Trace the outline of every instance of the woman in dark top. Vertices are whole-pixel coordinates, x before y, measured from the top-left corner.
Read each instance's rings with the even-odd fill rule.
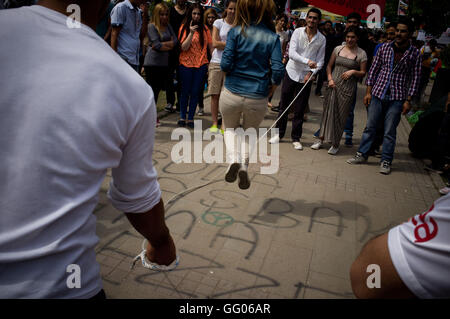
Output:
[[[176,108],[179,112],[180,88],[180,80],[178,72],[179,61],[179,57],[180,49],[178,44],[169,54],[169,73],[172,80],[168,85],[166,92],[167,98],[168,103],[165,110],[169,112],[174,112],[173,107],[175,104],[175,92],[177,95],[177,100],[178,100]],[[172,28],[178,36],[178,31],[186,15],[188,8],[186,4],[186,0],[177,0],[176,5],[170,8],[169,13],[169,18],[170,24]],[[175,85],[173,80],[174,74],[177,81],[177,85]]]
[[[159,92],[166,89],[169,81],[173,79],[169,74],[169,52],[174,49],[178,42],[176,35],[169,23],[169,9],[165,3],[160,3],[155,6],[153,13],[152,22],[148,26],[149,48],[145,57],[144,66],[147,82],[152,88],[154,93],[155,105],[157,103]]]

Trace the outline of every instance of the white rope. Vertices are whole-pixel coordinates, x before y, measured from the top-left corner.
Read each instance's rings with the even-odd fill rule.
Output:
[[[282,117],[289,109],[297,98],[298,98],[310,81],[315,73],[317,72],[317,69],[314,69],[312,74],[302,88],[294,98],[287,108],[284,111],[275,121],[270,127],[258,140],[249,155],[249,159],[255,150],[257,148],[256,147],[260,142],[267,134],[269,131],[273,129],[273,128]],[[211,181],[210,181],[206,183],[189,188],[179,193],[174,195],[167,203],[167,204],[171,204],[178,196],[183,196],[193,191],[207,186],[213,183],[219,181],[217,180],[213,180],[218,176],[223,174],[222,170],[221,172],[220,170],[219,173],[214,176]]]
[[[145,244],[147,240],[144,240],[142,244],[142,252],[134,258],[131,268],[132,270],[134,267],[136,262],[141,258],[142,266],[148,269],[161,272],[170,271],[174,269],[178,266],[179,262],[179,255],[177,255],[174,262],[167,266],[154,263],[148,260],[146,256],[146,251]],[[256,149],[256,147],[259,143],[276,124],[289,109],[302,92],[318,69],[314,69],[312,74],[302,88],[289,105],[284,111],[275,121],[270,127],[258,140],[249,155],[249,159],[253,153]],[[206,183],[189,188],[181,192],[174,195],[167,203],[168,206],[173,202],[179,197],[185,196],[187,194],[198,189],[205,187],[220,180],[215,180],[216,177],[224,173],[220,170],[219,173],[214,176],[211,181]]]

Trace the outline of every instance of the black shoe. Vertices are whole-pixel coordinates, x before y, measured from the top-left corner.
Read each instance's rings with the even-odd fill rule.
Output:
[[[182,119],[180,119],[177,124],[178,124],[179,127],[185,127],[186,125],[186,121]]]
[[[192,128],[193,130],[194,126],[194,122],[187,122],[187,126],[188,128]]]
[[[280,107],[278,106],[271,108],[271,111],[277,113],[279,113],[280,109]]]

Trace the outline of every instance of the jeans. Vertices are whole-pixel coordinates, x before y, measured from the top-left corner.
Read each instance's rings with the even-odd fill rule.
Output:
[[[353,135],[354,117],[354,112],[356,104],[356,96],[357,94],[355,90],[354,98],[350,109],[350,110],[345,126],[344,132],[346,133],[346,139],[351,139]]]
[[[180,65],[179,68],[181,83],[180,110],[180,118],[186,120],[186,114],[188,111],[188,120],[193,120],[198,101],[199,94],[201,89],[203,89],[202,85],[207,69],[208,65],[206,64],[198,68],[191,68]],[[189,105],[189,111],[188,108],[188,103]]]
[[[378,124],[380,121],[384,121],[384,134],[382,148],[382,154],[381,161],[385,161],[392,163],[396,140],[396,130],[400,120],[404,101],[400,100],[388,100],[388,97],[382,100],[373,96],[371,102],[368,108],[368,117],[366,127],[364,130],[358,152],[362,153],[365,158],[368,158],[368,153],[375,138]],[[385,112],[384,119],[383,116],[383,112]]]

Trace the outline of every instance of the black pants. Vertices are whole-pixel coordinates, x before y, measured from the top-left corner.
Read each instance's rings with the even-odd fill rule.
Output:
[[[321,94],[322,86],[323,88],[323,83],[326,78],[326,63],[325,66],[318,72],[317,81],[315,92],[316,96],[317,95]]]
[[[155,104],[157,104],[159,92],[162,90],[167,90],[168,84],[169,86],[169,81],[173,81],[169,73],[169,67],[165,66],[144,66],[146,77],[147,83],[151,86],[154,93]],[[167,102],[170,103],[169,97],[166,95]]]
[[[291,135],[292,141],[299,141],[302,135],[303,119],[306,107],[307,107],[311,89],[311,81],[308,84],[300,95],[294,102],[291,107],[294,109],[294,118],[292,122],[292,130]],[[283,81],[281,93],[280,106],[280,110],[278,116],[280,116],[297,95],[299,91],[303,88],[304,84],[291,80],[287,73],[286,73]],[[288,120],[288,112],[286,112],[276,125],[279,130],[280,138],[283,138],[285,134]]]
[[[431,156],[433,168],[442,169],[447,161],[445,158],[449,154],[450,146],[450,109],[445,114],[441,124],[437,141],[435,141],[432,150],[432,156]]]
[[[166,90],[167,102],[173,105],[175,105],[175,95],[176,93],[177,101],[177,110],[179,110],[180,93],[181,91],[180,79],[178,70],[179,66],[178,62],[174,62],[170,60],[169,63],[168,75],[169,81],[168,81]],[[175,86],[174,82],[174,74],[177,83]],[[177,59],[178,61],[178,56]]]

